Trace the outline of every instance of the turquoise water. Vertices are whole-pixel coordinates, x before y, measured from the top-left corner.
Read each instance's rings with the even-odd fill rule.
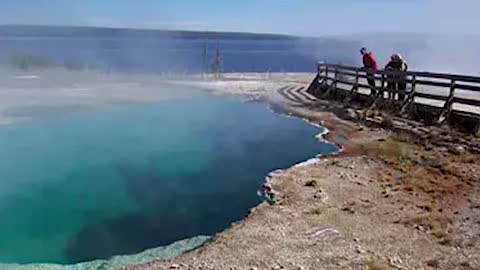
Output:
[[[224,229],[232,222],[243,218],[261,199],[257,194],[266,174],[275,169],[287,167],[318,154],[336,150],[335,146],[319,142],[314,136],[322,131],[297,119],[286,117],[270,112],[263,103],[244,103],[234,99],[195,95],[194,97],[151,104],[127,105],[104,109],[75,112],[49,116],[0,127],[0,263],[48,263],[69,264],[98,259],[103,259],[122,254],[132,254],[199,235],[211,235]]]
[[[114,256],[111,258],[104,260],[98,260],[69,265],[53,264],[6,264],[0,263],[0,270],[117,270],[122,267],[129,265],[138,265],[147,263],[161,259],[169,259],[175,257],[191,250],[202,246],[206,241],[210,240],[210,237],[204,236],[196,236],[198,237],[190,238],[185,240],[177,241],[172,244],[151,249],[131,255],[124,255]]]

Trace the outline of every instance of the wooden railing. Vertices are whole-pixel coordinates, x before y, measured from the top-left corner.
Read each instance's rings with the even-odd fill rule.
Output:
[[[327,89],[323,95],[327,96],[338,91],[347,91],[347,96],[353,98],[358,95],[369,96],[373,101],[372,105],[383,102],[392,102],[396,104],[401,112],[406,111],[410,106],[418,104],[429,106],[439,109],[437,122],[441,123],[445,121],[453,111],[476,117],[480,117],[480,77],[428,72],[398,72],[381,70],[377,71],[366,70],[362,68],[320,62],[318,65],[318,75],[310,87],[315,87],[314,84],[326,86],[322,88]],[[402,93],[394,89],[389,89],[389,83],[406,83],[406,91]],[[376,85],[373,92],[371,86],[367,83],[367,79],[374,79]],[[400,99],[401,94],[406,94],[404,99]]]

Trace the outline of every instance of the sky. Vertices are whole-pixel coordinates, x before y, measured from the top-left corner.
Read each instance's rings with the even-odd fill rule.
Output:
[[[93,26],[162,29],[213,31],[227,31],[290,34],[304,36],[316,36],[387,32],[453,33],[480,34],[480,16],[476,15],[480,7],[480,0],[270,0],[0,0],[0,24],[57,25]]]

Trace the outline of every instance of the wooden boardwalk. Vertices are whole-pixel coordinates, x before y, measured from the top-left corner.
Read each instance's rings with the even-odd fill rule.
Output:
[[[399,114],[420,110],[425,113],[431,114],[435,119],[435,123],[442,124],[448,121],[453,115],[480,121],[480,77],[438,73],[420,72],[407,72],[397,73],[390,71],[367,71],[361,68],[340,65],[328,64],[321,62],[318,66],[318,74],[308,89],[308,93],[324,98],[340,96],[350,100],[363,100],[366,105],[373,108],[382,104],[396,108]],[[405,99],[399,100],[399,92],[388,88],[388,84],[401,82],[406,83]],[[374,78],[378,95],[373,95],[371,87],[367,84],[367,78]]]

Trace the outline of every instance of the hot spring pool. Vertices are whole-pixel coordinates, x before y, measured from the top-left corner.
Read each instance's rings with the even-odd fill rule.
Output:
[[[30,121],[0,126],[0,261],[3,269],[11,263],[25,264],[38,263],[71,264],[99,259],[108,259],[115,255],[131,254],[201,235],[211,235],[228,227],[230,223],[241,219],[262,200],[257,194],[267,173],[279,168],[285,168],[316,155],[337,150],[335,146],[319,142],[315,137],[321,130],[298,119],[282,116],[269,111],[265,104],[241,102],[235,99],[198,95],[193,97],[161,102],[155,104],[125,105],[104,109],[79,111],[36,118]],[[187,245],[198,246],[206,238],[196,238]]]

